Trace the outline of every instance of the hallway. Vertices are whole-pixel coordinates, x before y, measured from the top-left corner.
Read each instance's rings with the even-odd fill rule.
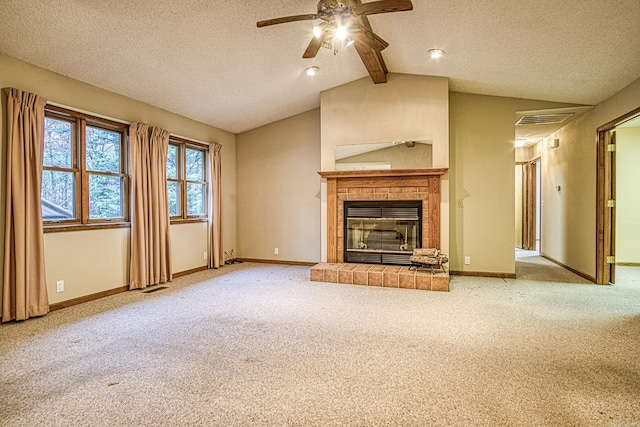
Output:
[[[538,251],[529,251],[516,248],[516,276],[518,280],[531,280],[570,283],[586,284],[593,283],[586,279],[577,275],[566,269],[540,256]]]
[[[588,284],[593,283],[552,262],[539,255],[539,251],[528,251],[517,248],[515,250],[517,280],[529,280],[548,281],[568,283]],[[640,286],[640,267],[622,266],[617,265],[616,268],[616,285],[625,285]]]

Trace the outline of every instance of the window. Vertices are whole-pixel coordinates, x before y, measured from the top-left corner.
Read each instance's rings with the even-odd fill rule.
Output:
[[[43,220],[46,227],[98,225],[111,222],[126,222],[128,218],[128,180],[125,170],[125,147],[126,125],[47,105],[45,116],[43,169],[41,195]]]
[[[171,136],[167,159],[167,179],[169,212],[173,221],[201,219],[206,219],[208,202],[207,195],[206,169],[207,147],[199,144]]]

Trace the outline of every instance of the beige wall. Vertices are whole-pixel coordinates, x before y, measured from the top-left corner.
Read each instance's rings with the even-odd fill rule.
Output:
[[[521,147],[519,148],[515,148],[515,161],[518,162],[528,162],[532,160],[533,158],[533,147]]]
[[[335,149],[336,145],[357,144],[403,140],[429,140],[433,142],[432,154],[433,168],[449,168],[449,103],[448,78],[399,74],[388,74],[388,83],[375,85],[368,77],[325,91],[321,93],[321,165],[323,171],[335,170]],[[446,252],[449,247],[449,196],[448,173],[441,178],[441,237],[440,248]],[[326,180],[322,184],[322,261],[327,259],[327,203]]]
[[[320,177],[317,173],[320,169],[320,112],[318,108],[304,113],[237,135],[238,217],[238,238],[237,255],[245,258],[305,262],[320,262]],[[274,248],[278,248],[279,253],[274,255]]]
[[[536,144],[532,147],[531,148],[531,160],[541,158],[544,146],[544,141],[541,141]]]
[[[396,141],[427,140],[433,141],[433,168],[445,168],[449,167],[448,142],[448,79],[443,77],[420,76],[390,73],[386,84],[374,85],[368,77],[325,91],[321,93],[321,132],[322,153],[321,158],[323,171],[334,170],[335,152],[335,145],[356,144]]]
[[[204,255],[208,253],[208,224],[204,222],[196,223],[176,224],[171,225],[172,272],[178,272],[191,270],[208,265]],[[225,242],[224,247],[228,247]]]
[[[450,144],[451,166],[449,173],[451,189],[450,194],[452,208],[450,215],[450,267],[453,271],[515,274],[514,234],[515,226],[515,185],[514,174],[515,152],[514,144],[516,111],[564,107],[568,105],[548,102],[467,94],[451,92],[450,97]],[[470,256],[471,264],[465,265],[463,259]]]
[[[52,102],[88,112],[129,122],[143,122],[169,130],[171,133],[206,142],[222,143],[222,162],[225,197],[225,248],[236,247],[236,212],[235,135],[204,124],[98,88],[22,62],[0,55],[0,87],[14,87],[41,95]],[[127,285],[129,248],[129,229],[119,229],[49,233],[45,235],[45,265],[48,291],[51,304]],[[173,272],[179,272],[207,264],[202,255],[207,250],[206,227],[201,224],[172,226]],[[4,169],[6,149],[5,112],[7,98],[3,96],[1,110],[2,158],[0,162],[1,190],[1,206],[5,206],[4,191]],[[65,280],[65,291],[57,294],[55,280]],[[0,221],[4,225],[4,207],[0,213]],[[0,235],[3,242],[4,232],[2,228]]]
[[[616,262],[640,264],[640,192],[638,188],[640,183],[640,169],[638,165],[640,161],[640,127],[636,128],[619,128],[616,132],[616,231],[615,250]]]
[[[585,113],[551,136],[559,139],[559,148],[553,149],[544,146],[541,164],[542,170],[542,222],[541,251],[544,255],[592,277],[596,275],[596,148],[597,128],[606,124],[639,107],[640,107],[640,78],[619,92]],[[554,189],[557,184],[562,188],[559,192]]]

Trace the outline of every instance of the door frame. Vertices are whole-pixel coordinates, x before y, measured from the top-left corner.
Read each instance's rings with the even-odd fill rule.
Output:
[[[521,161],[515,163],[517,173],[517,167],[521,165],[520,172],[520,188],[516,189],[520,194],[520,216],[518,225],[520,230],[519,236],[520,242],[520,246],[516,245],[516,248],[524,250],[524,238],[525,232],[524,228],[525,220],[524,218],[526,214],[525,209],[525,198],[526,188],[525,179],[526,181],[525,167],[528,161]]]
[[[521,223],[521,241],[523,250],[536,250],[538,224],[542,222],[538,215],[538,193],[537,184],[538,174],[536,165],[542,160],[539,156],[529,161],[516,162],[516,166],[522,166],[521,172],[522,176],[520,192],[522,200],[521,205],[522,214]]]
[[[536,184],[537,180],[536,163],[539,159],[539,157],[526,163],[523,167],[523,224],[522,228],[523,232],[522,240],[524,250],[536,250],[537,208],[536,196],[537,192]]]
[[[611,284],[615,282],[615,263],[607,263],[607,257],[615,255],[615,207],[608,207],[606,202],[610,199],[615,200],[615,152],[611,153],[607,151],[607,146],[610,142],[611,135],[617,126],[640,115],[640,106],[610,122],[597,128],[596,143],[597,184],[596,191],[596,284]]]

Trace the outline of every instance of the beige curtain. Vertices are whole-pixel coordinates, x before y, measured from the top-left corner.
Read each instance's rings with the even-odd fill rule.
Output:
[[[169,132],[161,129],[134,122],[130,127],[129,144],[131,171],[131,242],[130,289],[138,289],[172,280],[171,265],[170,234],[166,172]]]
[[[209,268],[218,268],[224,265],[223,236],[223,187],[221,167],[221,144],[212,144],[209,149],[209,163],[210,167],[209,204],[208,218],[210,234],[209,239],[209,257],[208,264]]]
[[[7,96],[7,145],[4,266],[3,289],[2,322],[13,320],[22,320],[46,314],[49,310],[44,267],[44,252],[41,201],[41,190],[44,124],[44,108],[47,100],[39,96],[16,89],[4,89]]]

